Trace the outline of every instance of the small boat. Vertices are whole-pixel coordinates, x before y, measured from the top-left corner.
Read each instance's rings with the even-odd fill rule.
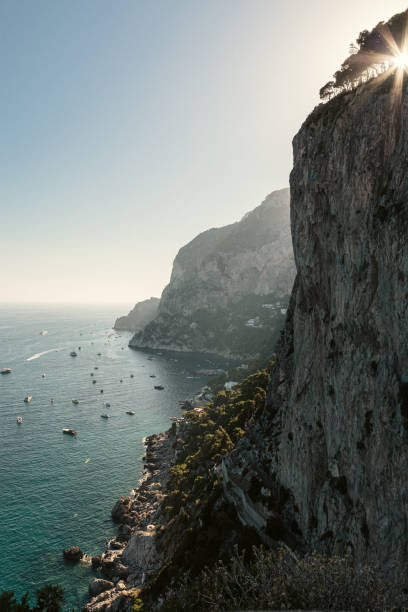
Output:
[[[101,394],[104,392],[102,388],[100,391]]]
[[[125,412],[127,413],[125,414],[131,415],[135,415],[135,411],[131,410],[129,410]]]
[[[91,459],[89,458],[88,458],[83,462],[86,464],[88,464],[89,463]]]
[[[40,333],[40,335],[44,335],[48,334],[48,331],[46,330],[41,330]]]
[[[70,428],[63,428],[62,432],[65,434],[70,435],[76,437],[78,432]]]
[[[81,350],[82,347],[80,346],[78,346],[78,350]]]
[[[9,374],[13,371],[9,368],[2,368],[1,370],[1,374]]]
[[[96,384],[96,380],[95,379],[91,382],[94,384]]]
[[[134,374],[130,374],[130,378],[134,378]]]
[[[99,352],[98,354],[97,352],[97,356],[101,356],[103,354]]]
[[[155,384],[154,389],[159,390],[164,390],[164,386],[160,385],[156,385]]]
[[[44,373],[42,373],[42,378],[45,378],[46,376],[46,374]]]
[[[94,369],[97,370],[99,369],[98,366],[95,366]]]
[[[104,413],[105,414],[101,414],[101,418],[107,419],[112,417],[111,416],[111,415]]]
[[[120,383],[123,383],[123,379],[120,379]]]
[[[153,374],[154,375],[150,375],[151,378],[155,378],[157,376]]]
[[[76,357],[77,355],[78,354],[74,351],[71,351],[70,354],[71,357]]]
[[[79,399],[75,398],[73,398],[72,401],[72,403],[76,405],[79,404]]]
[[[53,404],[54,403],[54,399],[52,398],[51,397],[50,403]]]
[[[109,408],[111,406],[109,402],[106,402],[105,405],[106,408]]]
[[[92,378],[94,376],[94,372],[91,372],[90,375]]]
[[[27,395],[24,399],[25,404],[26,403],[30,403],[32,399],[32,396],[31,395]]]
[[[17,422],[18,424],[22,424],[23,420],[21,416],[18,416],[17,418]]]

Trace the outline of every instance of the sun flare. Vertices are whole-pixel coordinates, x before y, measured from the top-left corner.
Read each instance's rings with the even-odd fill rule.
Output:
[[[400,68],[407,68],[408,66],[408,54],[406,50],[399,52],[398,55],[394,56],[393,59],[393,63],[395,67]]]

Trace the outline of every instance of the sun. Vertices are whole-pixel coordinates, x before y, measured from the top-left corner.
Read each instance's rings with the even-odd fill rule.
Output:
[[[393,57],[393,63],[396,68],[407,68],[408,66],[408,53],[405,49],[404,51],[400,51],[398,54]]]

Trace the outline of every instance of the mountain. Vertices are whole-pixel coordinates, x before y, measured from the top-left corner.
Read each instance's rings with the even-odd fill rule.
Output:
[[[115,329],[135,332],[142,329],[156,317],[160,301],[159,298],[151,297],[152,298],[137,303],[131,311],[127,315],[120,317],[115,321],[114,328]]]
[[[290,232],[289,205],[289,189],[272,192],[262,204],[249,213],[240,221],[227,226],[208,230],[199,235],[180,250],[175,259],[169,285],[164,289],[156,318],[132,338],[130,345],[136,348],[147,348],[207,352],[226,356],[253,357],[259,355],[264,347],[270,346],[282,324],[295,273]]]
[[[293,141],[294,165],[290,180],[292,232],[297,275],[263,414],[237,445],[233,453],[222,460],[226,497],[234,504],[243,522],[254,526],[265,537],[277,537],[303,550],[351,551],[358,562],[373,562],[394,579],[406,584],[405,568],[408,561],[407,489],[408,457],[408,176],[405,169],[408,156],[408,98],[406,77],[400,99],[393,89],[394,75],[386,79],[377,79],[318,107],[308,118]]]

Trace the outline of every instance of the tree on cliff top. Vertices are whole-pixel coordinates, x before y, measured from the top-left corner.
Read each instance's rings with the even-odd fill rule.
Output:
[[[371,31],[363,30],[356,40],[357,45],[350,45],[350,53],[341,66],[340,70],[336,71],[332,80],[325,84],[320,91],[320,99],[327,100],[341,92],[351,90],[363,83],[382,74],[387,75],[397,71],[401,76],[408,67],[408,10],[395,15],[388,22],[380,21]]]

